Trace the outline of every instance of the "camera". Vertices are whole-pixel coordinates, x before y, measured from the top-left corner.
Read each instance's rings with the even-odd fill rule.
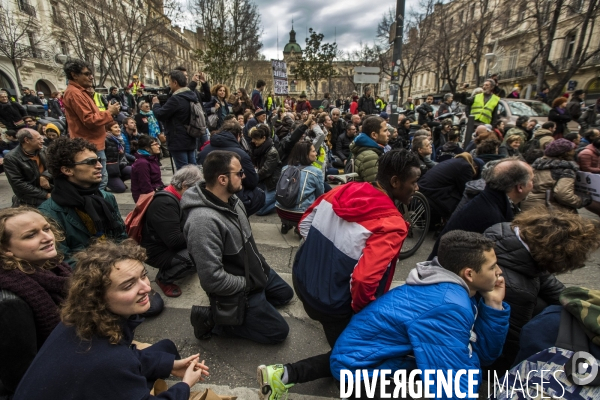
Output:
[[[143,97],[144,100],[150,103],[151,103],[153,98],[157,97],[161,105],[164,105],[168,99],[168,94],[170,91],[170,89],[167,85],[167,87],[159,88],[145,88],[144,91],[149,93],[151,94],[145,94]]]

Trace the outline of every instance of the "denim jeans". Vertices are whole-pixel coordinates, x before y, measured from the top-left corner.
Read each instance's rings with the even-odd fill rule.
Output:
[[[192,150],[190,151],[171,151],[170,153],[172,157],[175,164],[175,168],[178,170],[185,166],[189,164],[195,165],[197,164],[196,159],[196,150]]]
[[[275,308],[277,306],[282,306],[290,302],[293,297],[294,293],[293,289],[271,268],[265,290],[259,293],[253,294],[248,297],[245,319],[243,324],[239,326],[217,326],[213,329],[213,333],[220,335],[222,334],[227,335],[237,336],[263,344],[275,344],[283,342],[286,338],[289,332],[289,327],[286,321]]]
[[[276,202],[276,191],[275,189],[271,191],[265,191],[265,201],[263,207],[258,211],[256,213],[257,216],[261,216],[269,214],[274,211]]]
[[[97,151],[97,156],[101,159],[102,169],[102,180],[99,189],[103,191],[106,187],[108,183],[108,175],[106,166],[107,162],[107,160],[104,149],[101,151]]]

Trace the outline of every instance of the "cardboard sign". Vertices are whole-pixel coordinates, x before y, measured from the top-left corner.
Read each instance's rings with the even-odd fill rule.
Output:
[[[288,95],[287,67],[285,62],[277,60],[271,60],[272,64],[273,75],[274,83],[274,95]]]
[[[586,172],[579,171],[576,176],[575,187],[575,192],[580,195],[585,194],[589,194],[594,201],[600,202],[600,175]]]

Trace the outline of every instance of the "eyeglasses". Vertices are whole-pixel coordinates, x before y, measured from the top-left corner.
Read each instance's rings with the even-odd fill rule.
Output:
[[[82,72],[81,74],[86,76],[88,77],[93,75],[93,72],[89,71],[87,72]]]
[[[73,163],[73,165],[84,165],[95,166],[99,163],[101,163],[101,158],[97,157],[95,158],[89,158],[82,160],[83,161]]]
[[[155,142],[150,145],[152,146],[159,146],[161,145],[157,142]]]
[[[226,172],[221,174],[222,175],[236,174],[238,177],[243,178],[245,174],[244,175],[244,170],[242,170],[237,172],[233,171]]]

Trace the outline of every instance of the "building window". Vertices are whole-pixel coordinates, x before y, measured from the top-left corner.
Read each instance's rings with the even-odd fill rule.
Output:
[[[547,0],[543,2],[541,9],[541,20],[542,24],[546,24],[549,20],[550,16],[551,2],[550,0]]]
[[[564,58],[569,59],[572,57],[575,49],[577,34],[576,36],[576,32],[572,32],[567,35],[565,41]]]
[[[37,58],[38,56],[36,47],[36,43],[34,35],[34,33],[30,31],[29,33],[28,31],[28,37],[29,43],[31,50],[31,55],[33,58]]]
[[[519,51],[518,49],[514,49],[510,51],[508,58],[508,65],[507,70],[512,70],[516,69],[518,58]]]
[[[582,11],[583,5],[583,0],[572,0],[569,6],[569,10],[571,14],[579,13]]]
[[[460,23],[464,22],[464,11],[460,11],[458,18],[459,22]]]
[[[297,91],[296,86],[296,81],[291,81],[290,84],[290,90],[291,92],[295,92]]]
[[[66,42],[64,41],[60,41],[60,44],[61,54],[66,55],[70,54],[69,53],[68,46]]]
[[[522,2],[519,8],[518,19],[519,22],[523,22],[524,21],[526,17],[527,8],[527,4],[526,2]]]
[[[471,15],[471,19],[474,19],[475,17],[476,8],[476,4],[472,4],[471,7],[470,13]]]

